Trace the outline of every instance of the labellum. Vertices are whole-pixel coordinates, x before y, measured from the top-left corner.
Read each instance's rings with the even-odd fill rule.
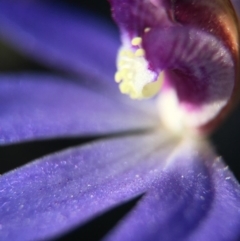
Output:
[[[119,83],[120,91],[135,99],[148,98],[158,94],[157,98],[161,120],[165,126],[175,133],[187,133],[201,135],[205,135],[214,130],[222,121],[236,103],[238,99],[239,83],[239,50],[238,46],[239,38],[239,23],[232,4],[229,0],[144,0],[110,0],[114,19],[120,28],[122,36],[122,46],[119,51],[117,62],[118,70],[114,79]]]

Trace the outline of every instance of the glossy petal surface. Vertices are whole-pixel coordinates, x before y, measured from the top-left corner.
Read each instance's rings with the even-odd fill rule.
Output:
[[[151,114],[150,109],[144,109],[138,107],[134,108],[131,101],[127,99],[124,102],[119,98],[120,94],[114,97],[112,95],[102,94],[100,89],[96,92],[80,85],[78,81],[55,76],[39,75],[16,74],[12,75],[1,76],[0,93],[0,104],[1,108],[0,121],[0,139],[2,144],[10,143],[40,138],[50,138],[64,136],[68,136],[106,134],[116,132],[140,129],[153,127],[158,124],[156,115]]]
[[[184,141],[179,145],[178,140],[169,139],[164,132],[143,135],[102,141],[86,145],[82,147],[68,150],[42,159],[2,176],[0,180],[1,191],[0,196],[1,201],[0,216],[1,229],[0,236],[2,240],[35,240],[55,236],[94,216],[113,206],[141,193],[147,192],[138,205],[119,225],[106,239],[111,240],[177,240],[192,240],[196,241],[205,240],[210,237],[215,241],[226,240],[230,241],[240,237],[239,229],[240,221],[239,186],[230,172],[225,168],[220,159],[215,157],[205,144]]]
[[[157,178],[162,171],[166,159],[174,147],[174,142],[167,143],[169,139],[164,132],[132,137],[99,141],[79,148],[73,149],[47,157],[4,175],[0,179],[0,225],[1,223],[0,236],[0,240],[36,240],[46,238],[64,231],[102,211],[147,190],[152,185],[152,181]],[[164,138],[164,142],[160,139]]]
[[[115,67],[115,56],[119,45],[116,31],[100,20],[93,19],[86,13],[71,10],[64,6],[51,5],[51,1],[38,1],[32,0],[28,1],[20,0],[0,0],[0,37],[14,46],[24,53],[43,63],[59,69],[73,72],[78,74],[83,72],[106,79],[114,75]]]
[[[240,232],[239,228],[240,222],[240,202],[239,204],[240,192],[239,185],[227,168],[222,163],[221,159],[216,157],[206,145],[197,144],[192,141],[183,142],[177,147],[167,160],[167,164],[155,180],[154,178],[145,197],[134,211],[125,218],[119,226],[106,240],[117,241],[123,240],[132,241],[143,241],[147,240],[156,241],[172,241],[176,240],[183,241],[202,241],[206,240],[221,241],[232,241],[239,240],[240,236]]]

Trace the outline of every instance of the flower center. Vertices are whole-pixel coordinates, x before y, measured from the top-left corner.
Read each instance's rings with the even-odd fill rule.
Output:
[[[131,45],[126,47],[126,46],[122,47],[119,52],[117,62],[117,67],[118,69],[115,75],[115,80],[119,85],[120,90],[123,94],[127,94],[133,99],[138,99],[149,98],[157,94],[162,86],[163,80],[163,72],[157,74],[149,68],[149,65],[145,58],[145,50],[141,47],[142,39],[141,37],[136,37],[131,40]]]

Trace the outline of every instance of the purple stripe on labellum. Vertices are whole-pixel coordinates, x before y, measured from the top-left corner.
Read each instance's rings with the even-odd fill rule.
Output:
[[[218,39],[207,33],[194,28],[180,27],[167,28],[167,29],[157,28],[147,33],[143,40],[143,46],[146,51],[146,57],[155,71],[164,71],[165,75],[161,98],[168,94],[169,91],[176,90],[179,105],[187,119],[185,120],[189,126],[196,127],[206,123],[215,117],[216,113],[220,111],[229,99],[232,93],[234,86],[234,82],[232,81],[235,77],[233,60],[224,46]]]

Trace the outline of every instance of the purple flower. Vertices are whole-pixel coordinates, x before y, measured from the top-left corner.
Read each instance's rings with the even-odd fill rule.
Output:
[[[0,37],[25,54],[61,72],[44,73],[14,73],[1,75],[0,90],[1,115],[0,122],[0,141],[3,146],[27,141],[84,136],[85,137],[98,137],[87,143],[50,154],[21,167],[4,174],[0,177],[0,240],[41,240],[52,239],[133,198],[144,194],[136,206],[105,236],[104,240],[187,240],[191,241],[210,240],[238,240],[240,236],[240,186],[218,155],[214,152],[206,139],[182,133],[176,135],[162,124],[154,100],[142,101],[132,100],[118,93],[117,87],[113,80],[115,69],[115,58],[119,44],[114,32],[103,23],[83,13],[76,12],[41,1],[11,0],[0,0]],[[143,38],[142,34],[146,28],[155,26],[138,26],[136,31],[135,24],[143,23],[129,14],[124,15],[122,2],[129,5],[128,14],[136,1],[112,1],[115,17],[123,32],[128,33],[127,40],[141,35],[148,62],[152,65],[146,67],[156,74],[167,60],[155,58],[152,51],[158,49],[158,42],[151,44],[155,36],[165,36],[166,53],[174,38],[190,32],[196,48],[203,42],[209,40],[209,35],[195,30],[192,24],[185,29],[162,30],[157,22],[156,32],[149,32],[149,38]],[[215,45],[221,50],[227,73],[231,76],[235,65],[225,46],[214,36]],[[202,107],[202,98],[193,99],[183,94],[183,98],[190,109],[200,113],[196,106]],[[140,87],[139,92],[150,82],[157,82],[159,75],[153,75],[152,79]],[[209,46],[208,51],[218,51]],[[203,87],[205,91],[208,87],[207,82]],[[147,24],[155,23],[151,18]],[[144,12],[149,9],[143,6]],[[127,21],[130,15],[131,24]],[[168,31],[162,35],[161,31]]]

